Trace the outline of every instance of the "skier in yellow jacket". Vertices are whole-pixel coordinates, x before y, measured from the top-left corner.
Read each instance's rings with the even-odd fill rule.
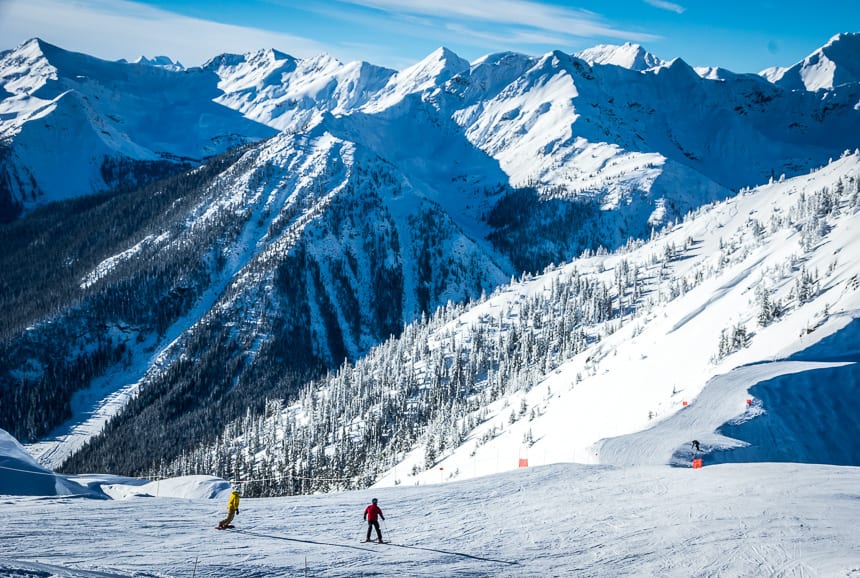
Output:
[[[218,529],[224,529],[229,527],[235,515],[239,514],[240,491],[240,487],[236,486],[231,493],[228,503],[228,512],[227,517],[219,522]]]

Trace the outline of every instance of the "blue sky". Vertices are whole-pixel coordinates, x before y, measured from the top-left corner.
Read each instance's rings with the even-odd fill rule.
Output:
[[[599,44],[637,43],[665,61],[679,56],[693,66],[721,66],[737,72],[757,72],[769,66],[791,66],[841,32],[860,32],[860,2],[853,0],[709,0],[322,0],[148,0],[134,2],[123,0],[0,0],[0,49],[12,48],[35,35],[61,47],[109,59],[166,56],[192,67],[224,52],[244,53],[263,48],[274,48],[302,58],[326,51],[342,61],[362,60],[399,69],[415,63],[440,46],[448,47],[467,60],[505,50],[537,55],[556,49],[571,53]]]

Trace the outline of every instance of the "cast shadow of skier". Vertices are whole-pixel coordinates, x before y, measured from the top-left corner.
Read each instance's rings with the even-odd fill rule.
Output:
[[[366,551],[375,551],[375,548],[371,548],[351,545],[340,543],[334,543],[312,540],[286,537],[269,534],[265,534],[248,530],[234,530],[237,532],[253,536],[273,539],[287,541],[310,544],[316,545],[335,546],[333,547],[356,549]]]
[[[482,561],[510,565],[518,565],[519,563],[515,561],[502,560],[477,556],[469,554],[438,549],[392,543],[387,542],[385,544],[402,548],[427,551],[467,558]]]
[[[253,536],[309,544],[330,546],[368,551],[377,551],[377,548],[370,548],[345,544],[287,537],[261,533],[248,530],[234,530],[237,532]],[[414,546],[386,542],[386,545],[394,546],[407,549],[421,550],[462,557],[482,561],[510,565],[518,565],[519,563],[515,561],[501,560],[473,555],[459,552],[455,552],[437,549]]]

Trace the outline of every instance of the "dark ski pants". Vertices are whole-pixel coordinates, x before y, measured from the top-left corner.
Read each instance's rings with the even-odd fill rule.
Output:
[[[370,541],[371,533],[371,529],[375,528],[378,540],[378,541],[382,541],[382,536],[378,520],[368,520],[368,526],[366,538],[367,541]]]

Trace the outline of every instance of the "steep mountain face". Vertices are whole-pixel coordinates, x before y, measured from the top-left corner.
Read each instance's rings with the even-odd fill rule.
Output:
[[[196,185],[179,178],[160,185],[155,198],[170,205],[171,218],[140,225],[122,222],[126,235],[114,241],[129,248],[99,261],[92,253],[69,265],[69,277],[79,285],[64,287],[81,301],[51,323],[26,328],[26,318],[9,330],[12,336],[2,351],[4,395],[12,394],[21,383],[34,394],[53,397],[38,415],[25,417],[10,405],[2,417],[25,440],[43,435],[52,422],[69,417],[71,395],[97,381],[102,389],[136,396],[123,415],[107,426],[111,433],[78,454],[78,463],[100,463],[127,471],[142,467],[138,456],[117,449],[137,442],[167,460],[183,447],[216,434],[224,422],[251,407],[261,411],[267,397],[287,397],[323,369],[363,355],[370,347],[401,331],[403,323],[452,301],[460,302],[489,291],[510,278],[510,265],[484,242],[478,244],[462,227],[471,223],[467,211],[458,223],[435,198],[466,190],[458,180],[443,179],[432,188],[414,186],[399,169],[366,147],[338,136],[359,130],[333,117],[302,135],[283,134],[188,176]],[[131,205],[152,202],[152,189],[109,199],[116,214],[140,214]],[[485,210],[499,191],[469,190],[461,202]],[[68,437],[73,446],[40,454],[43,459],[57,464],[84,441]],[[51,253],[78,246],[62,236],[42,251]],[[82,208],[75,221],[96,220],[105,208]],[[53,306],[67,298],[52,286]],[[20,302],[6,301],[9,312],[19,310]],[[66,353],[58,363],[51,356],[60,349]],[[10,270],[21,270],[21,263],[8,263]],[[91,341],[100,344],[96,353],[89,348]]]
[[[806,171],[858,145],[860,87],[850,83],[819,93],[783,89],[758,76],[716,71],[701,75],[679,59],[645,68],[635,62],[598,64],[556,51],[538,58],[508,53],[490,55],[470,64],[443,48],[400,73],[363,63],[342,64],[327,56],[301,60],[276,51],[218,56],[202,68],[178,72],[143,64],[108,63],[32,41],[0,59],[3,97],[8,207],[21,207],[17,196],[27,182],[42,191],[64,176],[42,151],[71,148],[68,180],[98,190],[114,180],[130,184],[152,178],[150,171],[133,179],[138,163],[197,161],[241,141],[247,144],[162,181],[43,207],[4,227],[0,298],[0,392],[15,403],[0,405],[0,426],[24,441],[45,440],[31,449],[46,463],[77,469],[137,473],[221,434],[223,424],[240,415],[266,411],[267,399],[292,399],[306,382],[347,361],[357,361],[407,324],[487,293],[524,271],[534,273],[582,254],[614,249],[646,236],[706,203],[728,198],[741,188]],[[604,288],[595,285],[578,305],[602,321],[614,308]],[[576,334],[567,345],[579,348],[585,337]]]
[[[189,167],[240,144],[273,135],[275,131],[211,101],[218,96],[217,77],[201,69],[179,72],[156,66],[103,61],[83,54],[68,52],[35,38],[14,50],[0,54],[0,83],[6,95],[0,103],[0,202],[4,209],[0,219],[10,220],[22,207],[70,198],[123,186],[135,186]]]
[[[643,73],[611,65],[588,67],[583,61],[556,52],[541,58],[498,95],[458,109],[454,114],[472,141],[499,161],[514,183],[538,183],[546,187],[564,187],[571,194],[591,194],[613,209],[628,203],[641,205],[635,197],[645,194],[651,203],[660,199],[683,214],[691,204],[679,194],[679,179],[692,199],[713,198],[784,173],[797,174],[797,169],[828,161],[828,157],[816,156],[815,149],[838,141],[841,149],[854,147],[857,139],[839,125],[844,120],[856,128],[859,117],[852,108],[858,97],[856,83],[822,101],[812,93],[783,91],[752,75],[738,75],[718,81],[702,78],[680,59]]]
[[[824,46],[793,66],[786,68],[774,67],[762,71],[761,75],[777,85],[790,90],[806,90],[815,92],[821,89],[829,90],[844,84],[855,84],[860,82],[860,33],[845,33],[836,35]]]

